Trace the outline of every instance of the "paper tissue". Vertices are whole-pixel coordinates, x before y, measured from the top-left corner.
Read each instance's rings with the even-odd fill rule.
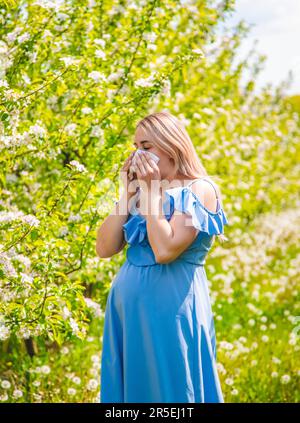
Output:
[[[154,162],[157,163],[159,162],[160,158],[156,155],[155,154],[145,150],[138,149],[133,156],[132,161],[132,163],[129,169],[129,179],[131,180],[133,177],[133,173],[136,172],[136,167],[135,169],[136,161],[136,155],[138,154],[142,154],[147,153]]]

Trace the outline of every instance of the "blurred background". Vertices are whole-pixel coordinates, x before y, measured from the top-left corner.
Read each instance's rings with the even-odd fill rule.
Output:
[[[296,0],[287,0],[284,2],[277,0],[266,0],[262,2],[246,0],[237,0],[235,12],[228,21],[228,24],[236,24],[239,20],[244,20],[250,25],[251,29],[240,50],[240,55],[247,55],[247,52],[254,46],[260,53],[265,55],[264,69],[258,77],[256,81],[258,88],[270,83],[275,86],[285,81],[290,83],[285,93],[292,95],[299,94],[300,90],[300,55],[294,41],[300,37],[300,3]]]

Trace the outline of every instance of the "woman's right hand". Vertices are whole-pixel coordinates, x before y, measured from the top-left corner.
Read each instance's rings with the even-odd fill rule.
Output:
[[[132,159],[135,152],[134,150],[125,161],[120,171],[122,181],[125,187],[125,188],[130,195],[134,195],[136,193],[132,190],[134,186],[137,186],[137,177],[136,173],[134,173],[130,180],[129,170],[132,163]],[[132,187],[129,192],[129,184],[131,188]]]

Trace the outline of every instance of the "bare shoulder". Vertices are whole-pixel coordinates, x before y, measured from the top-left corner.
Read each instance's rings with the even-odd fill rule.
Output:
[[[216,192],[219,199],[221,199],[221,195],[220,190],[217,183],[211,180],[211,179],[207,177],[195,182],[190,186],[191,191],[195,194],[200,201],[206,208],[212,212],[216,212],[217,206]]]

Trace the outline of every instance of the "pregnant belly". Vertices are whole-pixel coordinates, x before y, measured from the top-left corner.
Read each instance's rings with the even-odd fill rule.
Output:
[[[204,267],[182,261],[177,261],[167,264],[159,264],[152,266],[136,266],[126,260],[117,274],[111,286],[111,290],[114,294],[115,304],[119,311],[125,315],[137,312],[149,313],[157,318],[185,316],[193,311],[195,304],[199,307],[204,307],[209,314],[211,312],[205,273]]]

